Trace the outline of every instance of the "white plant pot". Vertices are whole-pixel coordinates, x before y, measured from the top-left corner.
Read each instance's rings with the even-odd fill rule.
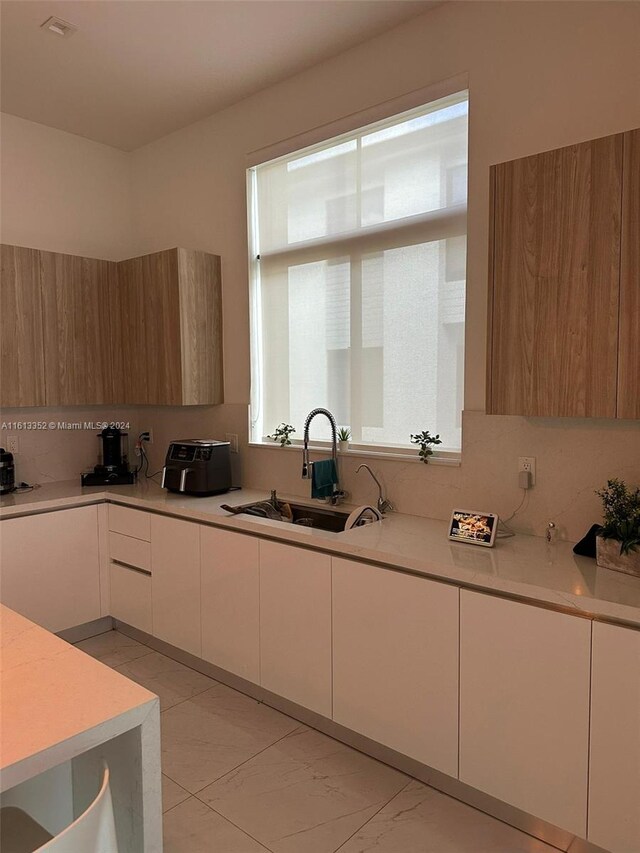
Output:
[[[627,554],[620,554],[620,541],[613,539],[605,539],[600,536],[596,536],[596,561],[598,566],[612,570],[640,577],[640,550],[632,551]]]
[[[350,442],[348,441],[339,441],[338,444],[338,450],[341,452],[347,452],[349,448]]]

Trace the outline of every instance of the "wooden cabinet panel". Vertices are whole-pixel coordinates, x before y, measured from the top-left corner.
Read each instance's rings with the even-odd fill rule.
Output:
[[[151,515],[152,620],[154,636],[197,656],[201,657],[201,642],[200,541],[200,526],[194,523],[158,515]]]
[[[617,414],[619,418],[640,418],[640,128],[624,134],[624,149],[621,270],[619,359],[618,364],[618,401]]]
[[[593,627],[589,794],[588,840],[614,853],[635,853],[640,850],[640,631],[594,622]]]
[[[40,252],[42,275],[42,299],[44,323],[46,405],[68,405],[103,404],[116,401],[111,353],[112,334],[111,309],[114,300],[117,268],[114,262],[49,252]]]
[[[216,404],[223,402],[223,368],[222,349],[219,344],[222,340],[221,258],[201,251],[177,249],[180,296],[180,310],[182,357],[182,405]]]
[[[534,416],[615,417],[620,259],[620,203],[622,188],[623,134],[619,134],[494,166],[491,171],[492,199],[491,296],[490,300],[488,413]]]
[[[149,542],[151,537],[151,513],[116,504],[109,504],[108,511],[108,518],[109,530],[131,537]]]
[[[257,684],[260,684],[259,622],[260,612],[259,589],[259,547],[257,538],[209,527],[201,527],[201,583],[202,657],[209,662]]]
[[[48,630],[56,632],[97,619],[101,616],[99,574],[98,519],[97,506],[88,506],[12,519],[5,519],[0,522],[0,593],[2,602]]]
[[[591,623],[583,619],[462,589],[460,619],[460,780],[579,836],[586,837]]]
[[[0,295],[0,339],[1,349],[0,372],[0,384],[3,406],[45,406],[44,356],[40,276],[40,253],[36,250],[6,245],[1,245]]]
[[[125,403],[181,405],[180,309],[179,302],[177,250],[169,250],[118,263],[118,298],[119,338],[123,354],[123,379]]]
[[[333,640],[333,720],[454,777],[458,776],[458,697],[459,591],[455,587],[356,562],[333,558],[332,564]]]
[[[262,686],[307,708],[329,717],[332,713],[331,676],[331,557],[308,550],[260,540],[260,654]]]

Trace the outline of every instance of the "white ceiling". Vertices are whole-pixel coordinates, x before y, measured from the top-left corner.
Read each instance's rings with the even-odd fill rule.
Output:
[[[60,0],[1,0],[1,108],[6,112],[129,151],[189,124],[392,27],[438,4],[429,0]],[[78,26],[78,32],[63,39],[39,28],[52,14]]]

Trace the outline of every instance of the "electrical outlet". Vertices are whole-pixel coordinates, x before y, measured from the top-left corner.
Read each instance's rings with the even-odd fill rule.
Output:
[[[536,457],[518,457],[518,473],[523,472],[528,472],[530,475],[530,480],[531,486],[535,485],[536,479]]]
[[[234,434],[226,433],[224,439],[230,443],[230,453],[238,453],[238,435]]]
[[[15,434],[11,435],[8,435],[6,441],[6,450],[10,453],[15,454],[19,453],[19,436]]]
[[[142,440],[146,440],[146,443],[151,444],[153,444],[153,430],[150,428],[142,431],[141,434],[147,433],[148,437],[148,438]]]

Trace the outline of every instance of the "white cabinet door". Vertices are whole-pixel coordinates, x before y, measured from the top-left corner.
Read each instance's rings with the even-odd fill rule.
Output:
[[[266,541],[260,541],[260,642],[261,684],[267,689],[327,717],[331,717],[332,709],[331,686],[331,557],[307,550]]]
[[[591,711],[591,741],[589,781],[589,815],[588,840],[614,853],[638,853],[640,849],[640,631],[613,626],[595,622],[593,627]]]
[[[458,775],[458,682],[459,590],[455,587],[360,563],[334,558],[332,562],[333,640],[333,720],[454,777]]]
[[[153,514],[151,518],[151,537],[152,607],[153,635],[181,649],[201,657],[200,588],[200,525],[182,520]]]
[[[460,779],[478,789],[575,834],[586,838],[591,623],[585,619],[478,593],[461,590],[460,653]]]
[[[110,566],[110,589],[111,613],[112,617],[149,634],[153,634],[152,619],[152,598],[151,591],[152,583],[150,573],[127,566],[112,562]]]
[[[100,592],[97,506],[93,505],[12,519],[5,519],[0,522],[0,563],[1,567],[0,588],[2,602],[50,631],[56,632],[100,618]]]
[[[209,662],[257,684],[260,682],[259,655],[259,547],[257,538],[210,527],[201,527],[201,577],[202,657]]]

